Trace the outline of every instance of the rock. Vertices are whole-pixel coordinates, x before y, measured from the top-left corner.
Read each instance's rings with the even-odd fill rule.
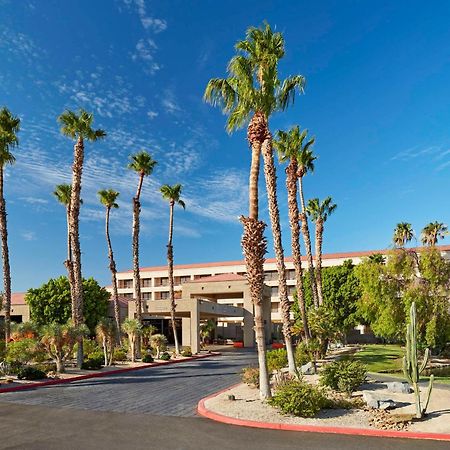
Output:
[[[307,375],[311,375],[315,373],[314,368],[314,364],[311,362],[309,362],[301,366],[301,373]]]
[[[379,398],[373,393],[369,391],[363,391],[362,393],[364,401],[365,401],[368,407],[375,409],[379,409],[383,410],[392,409],[396,407],[397,406],[395,402],[391,399]]]
[[[410,386],[407,382],[388,382],[383,384],[387,385],[386,386],[388,391],[394,393],[402,393],[407,394],[412,392],[412,390]]]

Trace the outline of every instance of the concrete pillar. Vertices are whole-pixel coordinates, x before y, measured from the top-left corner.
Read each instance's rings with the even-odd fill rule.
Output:
[[[272,332],[271,311],[271,300],[270,296],[263,296],[263,314],[265,326],[266,345],[272,343]]]
[[[253,306],[250,296],[249,292],[244,292],[244,303],[243,301],[244,318],[243,335],[244,347],[249,347],[251,348],[255,346],[254,321]]]
[[[182,346],[188,347],[191,346],[191,320],[192,319],[183,317],[182,320]]]
[[[198,300],[195,300],[190,314],[191,346],[191,350],[193,354],[200,352],[200,335],[199,331],[200,321],[200,314]]]

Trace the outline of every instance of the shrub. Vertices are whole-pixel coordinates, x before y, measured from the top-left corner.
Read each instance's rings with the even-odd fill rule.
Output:
[[[250,386],[254,387],[259,388],[259,369],[256,367],[247,367],[243,369],[242,368],[241,377],[242,382]]]
[[[327,386],[337,391],[346,393],[349,395],[353,392],[364,382],[366,375],[366,366],[357,361],[345,360],[339,360],[327,365],[321,370],[320,379],[320,384]]]
[[[302,366],[307,363],[311,361],[311,355],[307,345],[305,342],[301,342],[297,344],[295,351],[295,360],[298,367]]]
[[[104,359],[103,354],[101,357],[91,358],[89,358],[83,362],[81,368],[85,370],[98,370],[102,368],[102,364],[104,363]]]
[[[124,349],[120,348],[115,348],[114,351],[113,356],[113,360],[118,362],[122,362],[127,360],[127,353]]]
[[[286,349],[278,349],[272,350],[267,352],[267,361],[269,373],[280,370],[288,365],[287,354]]]
[[[3,361],[5,359],[6,355],[6,345],[4,340],[2,339],[0,339],[0,361]]]
[[[17,378],[20,380],[24,379],[25,380],[36,380],[45,379],[46,377],[46,373],[34,367],[30,366],[23,366],[22,368],[18,370],[17,374]]]
[[[186,347],[181,351],[181,355],[185,357],[190,357],[192,356],[192,352],[190,347]]]
[[[152,355],[150,354],[146,354],[144,357],[143,355],[142,362],[147,363],[152,363],[154,360]]]
[[[93,351],[94,352],[88,353],[87,352],[84,354],[87,354],[87,359],[101,359],[104,363],[104,353],[102,349],[98,347],[98,348]]]
[[[43,362],[32,366],[39,370],[45,373],[54,372],[58,371],[57,370],[56,363],[52,362]]]
[[[271,399],[269,399],[269,404],[280,409],[284,414],[290,414],[301,417],[314,417],[326,404],[326,399],[320,390],[316,387],[299,380],[292,380],[280,385]]]
[[[156,358],[161,359],[160,357],[160,353],[165,350],[166,350],[167,346],[167,339],[164,335],[160,334],[154,334],[150,339],[150,343],[151,347],[155,350],[156,354]]]
[[[169,353],[165,352],[161,354],[159,358],[161,360],[167,361],[171,359],[171,357]]]
[[[8,363],[12,363],[14,360],[22,364],[26,364],[32,360],[35,352],[36,346],[36,341],[30,338],[26,338],[14,342],[10,342],[7,348],[6,361]]]

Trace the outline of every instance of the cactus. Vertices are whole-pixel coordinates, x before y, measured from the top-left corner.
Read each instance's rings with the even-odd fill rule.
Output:
[[[426,396],[425,406],[422,408],[419,385],[420,375],[425,368],[429,360],[430,354],[430,350],[427,348],[425,352],[423,362],[419,365],[418,361],[417,340],[416,307],[414,302],[413,302],[410,309],[410,321],[407,326],[406,345],[406,353],[403,359],[403,371],[406,378],[413,386],[416,403],[416,418],[421,419],[426,412],[429,402],[433,384],[434,376],[431,374]]]

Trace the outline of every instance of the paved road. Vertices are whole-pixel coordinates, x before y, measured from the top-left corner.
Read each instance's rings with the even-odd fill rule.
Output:
[[[438,442],[373,438],[265,430],[229,426],[193,416],[196,403],[200,398],[235,382],[241,367],[254,361],[254,355],[247,353],[230,353],[220,357],[161,368],[148,369],[121,375],[82,381],[68,385],[54,386],[33,390],[0,395],[0,449],[54,450],[103,450],[127,449],[190,450],[240,449],[251,450],[319,449],[374,450],[448,450],[450,444]]]

